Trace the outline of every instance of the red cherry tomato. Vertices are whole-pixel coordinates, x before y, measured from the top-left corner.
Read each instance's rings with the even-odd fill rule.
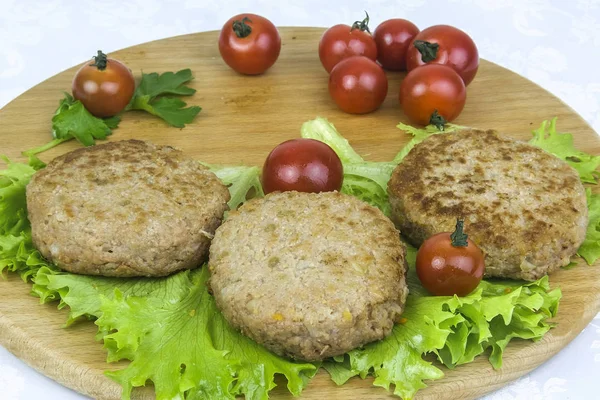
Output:
[[[263,165],[262,182],[264,193],[270,193],[276,191],[291,191],[308,192],[339,191],[341,187],[343,178],[343,169],[341,161],[333,149],[326,144],[318,140],[301,138],[290,140],[280,144],[271,151]]]
[[[403,80],[400,87],[400,102],[404,112],[413,123],[424,125],[431,123],[438,125],[454,120],[461,113],[466,101],[466,87],[459,75],[450,67],[437,64],[429,64],[410,71]],[[441,115],[443,120],[438,119]]]
[[[362,56],[353,56],[342,61],[332,69],[329,79],[329,93],[338,106],[345,112],[355,114],[362,114],[371,112],[377,109],[383,102],[387,94],[388,86],[387,78],[382,68],[374,61]]]
[[[407,50],[414,38],[419,32],[418,27],[408,20],[402,19],[391,19],[383,22],[376,28],[373,35],[377,48],[377,59],[384,69],[401,71],[406,70],[406,56]]]
[[[87,63],[79,69],[74,78],[72,84],[72,89],[73,97],[81,102],[88,111],[95,116],[101,118],[113,116],[124,110],[134,94],[135,88],[135,80],[130,70],[121,62],[107,57],[107,55],[98,50],[98,55],[94,57],[94,63]]]
[[[281,41],[280,36],[275,26],[266,18],[253,14],[241,14],[233,17],[225,23],[220,33],[218,41],[219,49],[221,55],[226,64],[239,73],[250,75],[262,74],[275,63],[280,53]]]
[[[452,234],[446,232],[437,234],[427,239],[418,250],[416,261],[416,272],[423,286],[433,295],[450,296],[455,294],[459,296],[465,296],[472,292],[479,284],[483,276],[485,268],[483,252],[462,232],[462,221],[458,221],[456,231]],[[458,233],[464,236],[462,243],[452,239]]]
[[[436,25],[423,30],[414,38],[413,43],[409,48],[407,54],[407,68],[409,72],[419,66],[429,63],[433,63],[449,65],[457,71],[467,86],[472,81],[475,76],[478,69],[479,61],[479,57],[477,48],[471,37],[461,30],[451,26],[445,25]]]
[[[368,27],[369,18],[367,13],[367,17],[362,21],[356,21],[351,27],[343,24],[336,25],[326,30],[320,40],[319,45],[319,57],[324,68],[330,73],[336,64],[342,60],[349,57],[359,55],[367,57],[374,61],[377,59],[377,47]]]

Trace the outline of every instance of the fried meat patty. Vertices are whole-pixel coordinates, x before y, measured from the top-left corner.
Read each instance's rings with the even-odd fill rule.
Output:
[[[209,268],[211,272],[210,285],[218,307],[233,326],[277,354],[312,361],[340,354],[388,335],[402,312],[408,291],[406,284],[405,248],[393,223],[377,209],[353,197],[335,192],[313,193],[284,192],[249,201],[230,215],[217,231],[210,250]]]
[[[412,244],[419,247],[427,237],[440,232],[453,232],[457,218],[465,218],[465,233],[485,252],[486,276],[533,280],[568,264],[584,239],[588,222],[585,190],[576,171],[564,161],[533,145],[500,136],[496,131],[469,129],[450,133],[433,135],[414,147],[393,172],[388,188],[394,222]]]
[[[206,256],[213,233],[220,224],[229,199],[229,191],[213,173],[178,150],[137,140],[127,140],[78,149],[53,160],[43,169],[35,173],[27,187],[27,199],[28,215],[31,222],[33,243],[43,256],[62,269],[75,273],[110,276],[163,276],[178,270],[198,267]]]

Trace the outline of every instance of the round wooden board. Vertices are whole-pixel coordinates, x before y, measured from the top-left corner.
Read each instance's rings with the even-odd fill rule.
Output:
[[[128,112],[110,140],[137,138],[178,147],[197,159],[212,163],[261,165],[270,150],[283,140],[299,137],[300,124],[317,116],[327,117],[361,154],[370,160],[390,160],[407,141],[408,136],[395,127],[398,121],[407,122],[398,105],[397,95],[402,73],[388,73],[389,91],[387,99],[379,110],[368,115],[356,116],[340,112],[329,98],[327,86],[328,78],[318,59],[317,44],[323,28],[280,28],[283,46],[279,60],[265,75],[253,77],[241,76],[229,69],[220,58],[217,46],[218,32],[205,32],[146,43],[110,55],[125,62],[138,77],[141,72],[163,72],[191,68],[196,79],[191,84],[198,92],[186,101],[204,107],[198,118],[184,129],[169,128],[160,120],[143,113]],[[29,294],[31,286],[10,273],[7,280],[0,280],[0,343],[37,370],[66,386],[92,397],[103,399],[120,399],[120,386],[103,375],[104,370],[124,368],[125,363],[107,364],[101,343],[94,341],[95,325],[83,322],[65,330],[66,310],[58,311],[55,304],[39,305],[39,300]],[[419,392],[418,399],[472,399],[496,389],[530,371],[551,357],[573,339],[591,320],[600,308],[600,267],[582,264],[574,269],[555,273],[551,278],[552,285],[561,287],[564,295],[557,318],[558,326],[537,343],[526,341],[513,341],[505,352],[503,369],[494,371],[484,356],[453,371],[443,369],[447,376]],[[531,82],[495,64],[482,60],[477,77],[469,87],[466,107],[456,123],[475,127],[496,129],[514,138],[528,140],[542,120],[559,116],[559,130],[574,133],[577,148],[600,155],[600,141],[595,133],[577,114],[558,99]],[[14,160],[21,160],[20,151],[46,143],[50,138],[51,119],[63,91],[70,91],[71,80],[78,67],[74,67],[51,78],[25,93],[0,111],[1,152]],[[302,398],[372,399],[393,398],[386,390],[371,386],[372,379],[362,380],[357,378],[338,388],[322,370],[303,393]],[[44,154],[40,157],[47,161],[58,155],[79,147],[79,143],[69,142]],[[134,391],[135,398],[153,398],[151,387]],[[273,393],[273,398],[286,399],[293,397],[283,390],[284,381]]]

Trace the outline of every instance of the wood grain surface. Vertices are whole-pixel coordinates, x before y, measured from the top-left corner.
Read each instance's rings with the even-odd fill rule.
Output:
[[[407,141],[408,136],[394,126],[400,121],[408,122],[398,106],[398,90],[403,73],[388,73],[390,92],[379,111],[363,116],[348,115],[338,110],[328,95],[328,75],[319,63],[317,48],[322,28],[280,28],[283,46],[278,61],[265,75],[253,77],[240,76],[226,66],[220,57],[217,46],[217,32],[198,33],[142,44],[110,55],[126,63],[138,78],[142,72],[163,72],[191,68],[196,79],[191,84],[198,92],[187,101],[202,106],[203,110],[194,122],[183,129],[168,127],[161,120],[140,112],[128,112],[109,140],[137,138],[178,147],[199,160],[214,163],[261,165],[269,151],[277,144],[287,139],[299,137],[300,126],[305,121],[320,116],[328,118],[367,160],[390,160]],[[30,295],[30,287],[12,273],[0,281],[0,343],[37,370],[66,386],[91,397],[103,399],[120,399],[120,386],[103,375],[104,370],[122,368],[126,363],[107,364],[102,344],[94,340],[95,325],[85,321],[65,330],[66,310],[58,311],[55,304],[40,305],[38,299]],[[581,262],[577,268],[552,274],[552,286],[560,286],[564,294],[557,319],[558,326],[537,343],[526,341],[513,341],[505,352],[503,369],[494,372],[485,357],[451,371],[444,368],[446,378],[433,382],[418,394],[419,399],[472,399],[496,389],[530,371],[557,353],[583,329],[600,309],[600,266],[590,267]],[[511,137],[527,140],[542,120],[558,116],[559,130],[574,133],[576,147],[600,155],[600,141],[595,133],[577,114],[558,99],[526,79],[482,59],[478,75],[468,88],[467,103],[456,123],[481,128],[494,128]],[[21,161],[20,151],[43,144],[51,139],[51,118],[64,91],[69,91],[76,66],[41,83],[0,110],[0,153]],[[371,386],[372,379],[354,379],[338,388],[322,370],[301,396],[305,399],[374,399],[393,398],[386,390]],[[41,155],[44,161],[79,147],[79,143],[69,142]],[[153,398],[151,387],[135,391],[135,398]],[[271,397],[279,399],[292,398],[281,388],[283,381]]]

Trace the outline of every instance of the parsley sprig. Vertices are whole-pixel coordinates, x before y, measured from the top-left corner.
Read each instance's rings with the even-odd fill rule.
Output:
[[[194,78],[193,77],[190,69],[185,69],[174,73],[169,71],[159,75],[158,73],[142,74],[142,79],[136,90],[132,100],[125,110],[142,110],[159,117],[169,124],[175,127],[183,128],[186,124],[190,123],[201,110],[201,108],[197,106],[186,107],[187,104],[179,98],[175,97],[169,97],[166,95],[174,95],[187,96],[195,94],[196,90],[185,85]]]
[[[195,106],[186,107],[186,103],[178,97],[172,96],[189,96],[194,94],[196,90],[186,85],[194,78],[190,69],[184,69],[175,73],[171,72],[142,74],[142,78],[130,102],[124,111],[137,110],[145,111],[162,119],[171,126],[182,128],[187,124],[191,123],[202,108]],[[87,146],[95,145],[96,140],[104,140],[118,127],[122,114],[108,118],[99,118],[92,115],[79,100],[75,100],[71,95],[65,92],[52,119],[52,132],[53,140],[39,147],[24,151],[24,155],[31,156],[48,150],[64,142],[75,139]]]

